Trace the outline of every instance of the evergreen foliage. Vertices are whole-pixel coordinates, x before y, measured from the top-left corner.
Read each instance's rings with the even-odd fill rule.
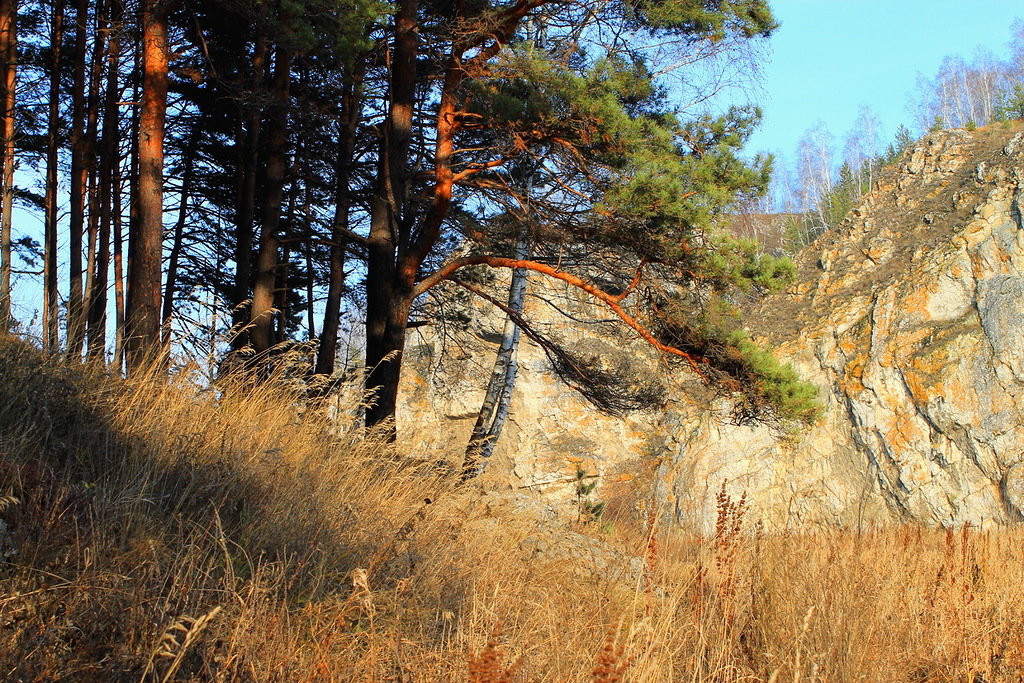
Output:
[[[600,518],[604,511],[606,502],[593,499],[593,494],[598,482],[596,475],[591,477],[591,481],[587,481],[588,477],[587,471],[578,464],[575,473],[575,492],[577,511],[577,523],[590,523]]]
[[[792,275],[792,264],[711,228],[740,202],[765,192],[773,160],[743,155],[743,146],[762,116],[755,106],[686,109],[672,101],[682,94],[700,102],[708,93],[673,91],[665,75],[710,57],[742,55],[746,44],[769,37],[778,25],[765,0],[650,0],[568,5],[549,1],[476,0],[455,4],[431,0],[266,0],[47,2],[27,0],[18,7],[23,87],[15,114],[18,162],[49,171],[45,195],[16,187],[11,196],[20,204],[62,205],[61,188],[72,185],[70,219],[53,218],[44,248],[52,264],[58,243],[71,246],[69,295],[58,297],[58,278],[47,279],[46,301],[66,300],[75,326],[62,345],[57,310],[45,314],[48,343],[79,357],[87,337],[92,355],[103,355],[108,317],[117,329],[114,358],[121,368],[123,345],[209,353],[210,375],[235,367],[217,341],[226,332],[243,366],[275,363],[272,349],[319,339],[316,373],[331,375],[334,355],[352,356],[337,343],[344,310],[354,324],[364,324],[367,387],[377,401],[366,413],[371,424],[393,417],[405,331],[411,322],[435,322],[423,296],[460,254],[503,256],[527,224],[535,271],[563,261],[580,289],[613,306],[624,322],[660,349],[657,292],[688,291],[691,309],[677,313],[699,328],[709,300],[772,290]],[[618,379],[601,358],[573,355],[548,338],[549,349],[586,395],[608,397],[608,387],[629,387],[628,405],[655,400],[653,389]],[[726,336],[704,344],[691,338],[682,362],[715,365]],[[727,362],[706,378],[757,392],[749,372],[734,377]],[[125,334],[134,294],[145,295],[145,332]],[[157,26],[166,37],[140,48],[144,29]],[[125,275],[144,260],[146,277],[125,286]],[[15,245],[31,248],[30,236],[16,235]],[[152,131],[140,137],[138,111]],[[104,299],[108,281],[116,296]],[[774,402],[757,402],[770,414]],[[148,190],[139,200],[140,177]]]
[[[1000,103],[997,107],[995,116],[996,120],[1024,119],[1024,83],[1019,82],[1012,85],[1012,89],[1004,94]]]
[[[732,397],[732,410],[734,421],[743,424],[765,419],[767,408],[772,419],[788,429],[794,425],[814,423],[822,416],[822,407],[817,398],[817,388],[801,379],[790,365],[779,361],[769,352],[753,341],[749,333],[742,328],[742,316],[738,307],[720,294],[705,297],[700,305],[701,314],[696,316],[686,313],[694,308],[693,293],[665,299],[661,304],[660,333],[678,347],[698,349],[712,359],[706,371],[716,373],[718,382]],[[787,259],[779,259],[774,262],[782,265],[783,277],[772,281],[775,288],[792,278],[792,263]]]

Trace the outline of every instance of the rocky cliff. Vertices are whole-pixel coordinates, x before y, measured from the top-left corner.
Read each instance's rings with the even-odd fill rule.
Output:
[[[764,299],[750,315],[749,329],[818,386],[827,413],[821,423],[794,436],[728,422],[723,399],[696,398],[685,376],[674,377],[672,398],[658,410],[618,419],[600,415],[555,379],[541,350],[524,341],[510,421],[488,474],[488,485],[509,485],[554,507],[572,500],[571,474],[579,467],[601,478],[597,494],[621,514],[654,504],[680,522],[705,527],[713,520],[715,496],[724,480],[734,495],[746,490],[753,511],[772,526],[908,521],[947,525],[1008,523],[1024,517],[1024,193],[1024,133],[1020,126],[934,133],[920,141],[839,226],[799,255],[799,280],[787,293]],[[438,422],[444,427],[421,437],[419,447],[455,453],[463,446],[482,396],[499,319],[493,314],[476,316],[468,331],[445,346],[436,331],[412,340],[409,351],[419,370],[406,375],[404,418]],[[633,358],[652,372],[664,374],[658,360],[572,293],[549,288],[529,301],[527,314],[553,327],[571,343]],[[556,307],[589,324],[568,323]]]

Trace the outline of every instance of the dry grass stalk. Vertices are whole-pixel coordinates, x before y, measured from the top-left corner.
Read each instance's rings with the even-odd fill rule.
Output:
[[[160,679],[162,683],[173,680],[186,654],[202,632],[221,610],[219,605],[198,618],[184,616],[175,621],[162,635],[147,664],[142,676],[142,681],[156,669],[158,658],[167,658],[171,660],[164,673]]]

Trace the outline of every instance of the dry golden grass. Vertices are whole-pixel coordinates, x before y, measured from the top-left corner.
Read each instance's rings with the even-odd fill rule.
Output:
[[[0,537],[0,680],[431,681],[1019,681],[1024,677],[1024,532],[900,528],[768,535],[748,526],[743,503],[721,496],[719,528],[713,538],[655,528],[641,520],[608,533],[591,526],[539,554],[522,542],[539,524],[456,488],[433,470],[327,419],[279,382],[246,392],[235,386],[202,391],[182,376],[169,383],[146,379],[124,382],[46,359],[14,340],[0,339]]]

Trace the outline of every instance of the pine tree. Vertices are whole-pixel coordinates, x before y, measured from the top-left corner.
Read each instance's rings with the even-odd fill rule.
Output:
[[[684,120],[670,111],[643,46],[654,40],[673,41],[683,51],[697,43],[749,39],[770,34],[775,24],[765,3],[732,3],[710,9],[688,2],[604,5],[595,14],[540,1],[455,8],[454,20],[412,0],[402,0],[388,26],[387,108],[377,150],[367,249],[367,388],[375,398],[366,419],[373,426],[394,416],[405,332],[416,299],[469,265],[526,269],[562,280],[597,298],[652,345],[684,361],[708,380],[724,371],[738,387],[757,388],[749,364],[724,362],[723,340],[707,340],[686,332],[685,316],[659,321],[653,313],[670,308],[655,295],[627,310],[623,302],[636,288],[613,293],[589,283],[584,273],[563,272],[543,259],[543,244],[582,254],[614,253],[619,263],[634,262],[624,279],[655,274],[700,291],[774,283],[758,274],[758,259],[737,243],[708,241],[707,224],[739,195],[762,192],[768,178],[769,160],[742,161],[738,152],[758,118],[757,111],[735,108],[723,115]],[[524,200],[508,176],[519,158],[534,159],[547,191],[535,210],[547,219],[538,259],[525,260],[487,252],[499,242],[507,208]],[[522,23],[534,16],[548,28],[549,48],[541,52],[521,36]],[[445,262],[450,234],[474,239],[477,253]],[[664,341],[672,336],[687,341],[680,347]],[[605,32],[629,37],[603,42]],[[585,371],[570,382],[588,383]]]

